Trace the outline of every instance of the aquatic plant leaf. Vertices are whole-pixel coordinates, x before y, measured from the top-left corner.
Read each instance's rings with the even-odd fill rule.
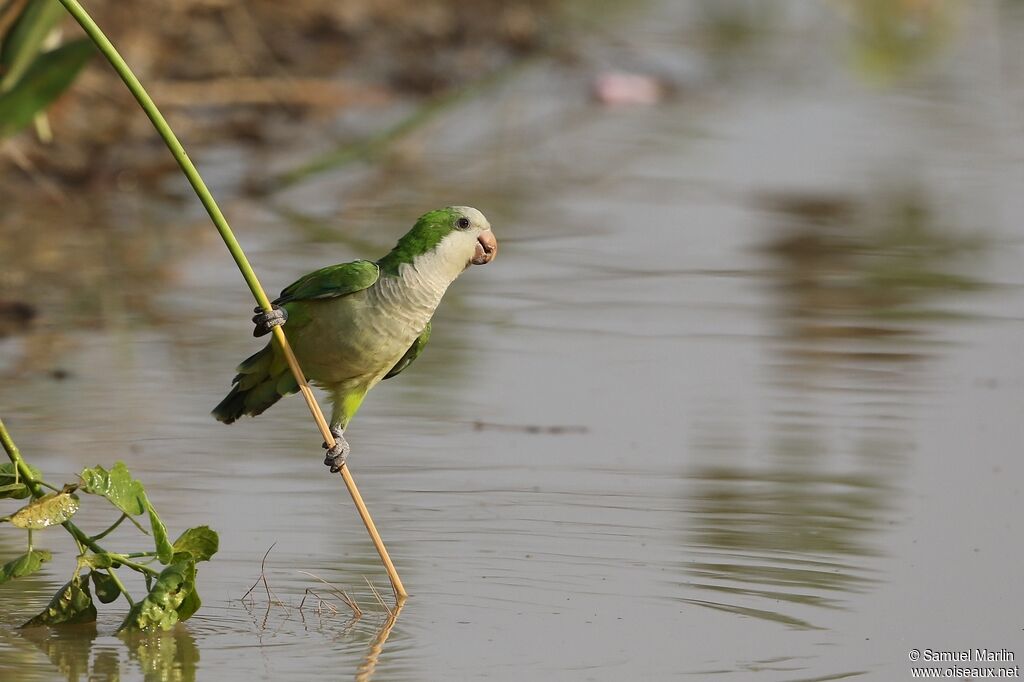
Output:
[[[117,599],[121,594],[121,589],[113,578],[109,574],[94,570],[89,574],[93,582],[97,599],[102,603],[107,604]]]
[[[154,543],[158,558],[161,563],[166,565],[172,562],[174,557],[174,550],[169,540],[166,527],[152,506],[147,500],[147,508],[149,515]]]
[[[6,90],[23,75],[39,51],[44,41],[60,19],[65,15],[65,10],[57,0],[33,0],[27,4],[5,37],[0,52],[0,60],[3,76],[0,80],[0,90]]]
[[[18,82],[0,95],[0,138],[8,137],[18,132],[32,121],[37,113],[44,109],[61,95],[96,51],[88,38],[71,42],[38,56]]]
[[[179,622],[186,620],[194,614],[201,606],[202,602],[194,586],[193,590],[187,594],[185,598],[177,608],[178,618]]]
[[[219,549],[219,538],[217,533],[207,526],[200,526],[185,530],[173,544],[173,551],[175,555],[188,552],[196,562],[209,560]]]
[[[23,628],[47,625],[75,624],[79,623],[94,622],[97,616],[97,612],[92,600],[87,581],[82,581],[80,577],[76,575],[72,580],[64,585],[54,596],[47,608],[21,626]]]
[[[86,492],[103,496],[120,510],[132,516],[148,513],[156,550],[160,563],[167,564],[172,561],[174,551],[168,537],[166,528],[148,499],[143,484],[133,478],[123,462],[116,462],[113,468],[108,471],[101,466],[84,469],[80,475],[83,482],[81,489]]]
[[[8,462],[0,465],[0,499],[10,498],[11,499],[23,499],[28,497],[32,493],[24,483],[22,477],[17,475],[14,463]],[[33,478],[37,480],[42,478],[41,472],[29,464],[29,470]]]
[[[83,482],[81,489],[85,492],[102,496],[123,512],[133,516],[141,515],[146,510],[148,503],[143,485],[132,477],[129,471],[123,462],[116,462],[109,471],[100,466],[83,469],[80,476]]]
[[[195,563],[191,559],[174,563],[166,567],[156,579],[149,594],[145,598],[134,605],[118,630],[170,630],[180,619],[178,609],[185,603],[188,596],[194,591],[195,571]]]
[[[14,526],[25,529],[38,530],[63,523],[72,517],[79,508],[79,502],[77,497],[68,492],[51,493],[36,500],[11,515],[9,520]]]
[[[43,563],[50,560],[52,556],[50,552],[45,550],[30,550],[29,552],[7,563],[2,567],[0,567],[0,584],[12,579],[26,576],[38,571]]]

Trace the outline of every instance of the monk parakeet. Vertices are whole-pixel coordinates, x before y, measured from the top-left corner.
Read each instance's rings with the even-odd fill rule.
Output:
[[[397,376],[419,356],[429,338],[431,317],[449,285],[471,264],[488,264],[496,255],[497,243],[486,217],[473,207],[456,206],[425,213],[388,254],[376,262],[364,260],[329,266],[305,275],[282,291],[269,313],[256,308],[254,336],[269,334],[272,326],[281,325],[309,381],[329,392],[334,409],[329,423],[337,444],[328,450],[324,463],[337,473],[351,448],[342,435],[369,390],[382,380]],[[272,342],[240,364],[231,391],[211,412],[216,419],[229,425],[243,415],[259,415],[284,396],[297,392],[299,388],[278,347]]]

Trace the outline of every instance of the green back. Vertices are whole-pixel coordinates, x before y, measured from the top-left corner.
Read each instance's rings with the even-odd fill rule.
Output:
[[[368,288],[379,279],[379,268],[374,262],[363,260],[358,260],[352,262],[329,266],[306,275],[284,289],[274,303],[279,305],[298,300],[313,300],[331,298],[347,295]]]

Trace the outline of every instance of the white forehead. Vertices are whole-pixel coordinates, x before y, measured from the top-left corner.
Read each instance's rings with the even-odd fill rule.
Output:
[[[470,220],[472,225],[486,229],[490,227],[489,223],[485,216],[478,210],[472,207],[464,206],[453,206],[451,208],[457,211],[462,215]]]

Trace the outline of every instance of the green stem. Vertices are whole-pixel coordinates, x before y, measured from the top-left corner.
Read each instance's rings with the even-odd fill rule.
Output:
[[[129,602],[130,606],[134,606],[134,602],[127,590],[127,589],[118,576],[114,568],[110,567],[105,570],[118,587],[125,598]]]
[[[59,0],[104,55],[132,93],[162,138],[201,201],[222,238],[259,306],[265,311],[272,311],[270,302],[222,213],[189,157],[160,112],[133,72],[100,29],[77,0]],[[341,475],[350,495],[388,573],[397,597],[404,599],[407,595],[348,468],[342,468]],[[283,330],[275,327],[274,338],[295,378],[324,439],[329,444],[335,443],[329,427],[304,377]]]
[[[59,0],[108,60],[136,99],[164,141],[210,216],[259,305],[267,311],[271,310],[271,305],[245,255],[233,234],[224,216],[188,155],[145,89],[109,40],[77,0]]]
[[[42,497],[44,493],[40,490],[38,482],[33,477],[29,468],[21,456],[20,452],[7,430],[1,418],[0,420],[0,441],[10,460],[14,464],[17,474],[24,482],[33,496],[37,498]]]
[[[112,532],[128,517],[126,513],[122,513],[122,515],[109,527],[100,533],[92,536],[91,538],[94,542],[99,540],[106,536]]]
[[[148,576],[156,576],[160,574],[160,572],[148,566],[134,562],[127,558],[126,555],[116,554],[110,554],[110,557],[116,562],[143,573]]]
[[[86,534],[69,520],[62,524],[80,545],[87,547],[95,553],[107,553],[104,549],[96,543]]]

